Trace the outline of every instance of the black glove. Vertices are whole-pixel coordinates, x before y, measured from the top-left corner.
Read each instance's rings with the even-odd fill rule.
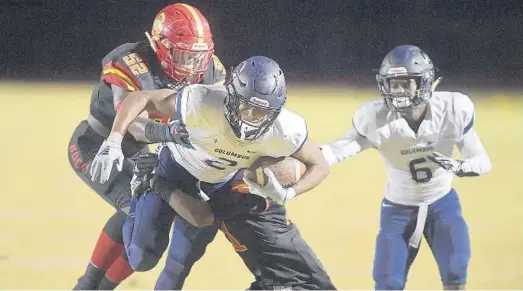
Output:
[[[186,128],[186,127],[181,121],[177,120],[173,120],[167,124],[172,142],[182,145],[182,146],[190,149],[194,149],[191,144],[189,140],[189,134]]]
[[[139,156],[136,160],[133,169],[133,176],[131,182],[131,191],[133,196],[140,196],[144,194],[150,190],[150,180],[154,174],[154,170],[159,162],[157,154],[153,153],[144,153]]]

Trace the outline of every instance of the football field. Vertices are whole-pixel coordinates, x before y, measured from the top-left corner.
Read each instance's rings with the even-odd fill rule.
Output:
[[[69,166],[67,152],[69,139],[78,122],[87,117],[92,84],[21,83],[0,83],[0,127],[2,135],[0,149],[2,198],[0,204],[0,289],[71,289],[84,270],[100,231],[113,209],[82,183]],[[475,126],[492,160],[493,168],[491,175],[472,179],[456,178],[453,183],[459,194],[471,234],[472,254],[469,270],[468,289],[523,289],[523,98],[515,99],[516,93],[483,92],[471,96],[476,106]],[[332,168],[331,174],[318,188],[288,203],[289,217],[295,223],[323,263],[338,289],[373,289],[372,263],[385,175],[383,161],[375,150],[369,150]],[[308,122],[310,137],[318,143],[324,143],[338,137],[350,128],[352,114],[363,102],[377,97],[376,90],[321,87],[300,87],[296,85],[289,90],[288,107],[302,114]],[[203,258],[196,264],[186,282],[185,289],[246,289],[253,278],[224,236],[220,232]],[[406,289],[441,289],[438,270],[428,246],[423,242],[419,255],[411,270]],[[163,264],[164,260],[151,272],[134,274],[118,289],[152,289]]]

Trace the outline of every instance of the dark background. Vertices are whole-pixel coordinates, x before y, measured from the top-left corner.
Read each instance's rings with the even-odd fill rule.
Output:
[[[210,1],[180,1],[194,5],[208,18],[215,38],[216,53],[227,67],[231,66],[252,55],[260,54],[268,56],[279,62],[289,80],[374,83],[373,69],[378,67],[383,56],[396,45],[409,43],[420,46],[430,55],[446,80],[457,80],[474,84],[496,84],[506,86],[517,86],[523,75],[523,0],[466,0],[462,1],[428,0],[328,0],[323,1],[275,0],[232,0]],[[176,1],[89,0],[77,1],[26,0],[2,0],[0,16],[1,22],[0,77],[10,79],[89,80],[98,78],[101,69],[100,62],[103,56],[121,43],[145,40],[144,31],[150,30],[154,16],[162,7]]]

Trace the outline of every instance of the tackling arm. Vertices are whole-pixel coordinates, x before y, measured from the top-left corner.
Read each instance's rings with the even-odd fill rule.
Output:
[[[145,131],[146,133],[146,127],[155,126],[150,123],[156,123],[148,118],[148,111],[144,111],[128,126],[128,131],[136,140],[147,143],[154,143],[146,137]],[[130,92],[127,90],[115,85],[110,85],[113,93],[113,102],[115,107],[115,111],[118,112],[120,106],[124,100]]]
[[[330,166],[331,165],[341,162],[346,159],[350,158],[367,149],[372,147],[371,143],[370,143],[366,137],[360,134],[353,128],[347,134],[328,144],[322,145],[321,149],[325,158],[328,162]]]
[[[161,178],[151,180],[152,187],[156,194],[169,204],[178,214],[194,226],[199,227],[204,227],[214,224],[215,216],[210,204],[195,197],[189,195],[178,189],[173,191],[165,184]]]
[[[473,127],[463,136],[463,138],[457,145],[462,155],[462,159],[460,160],[461,166],[460,171],[455,174],[460,177],[467,176],[476,176],[488,174],[491,170],[491,162],[489,157],[477,133]]]
[[[176,111],[176,99],[177,91],[169,89],[158,89],[160,90],[148,91],[142,91],[130,92],[119,106],[119,108],[114,121],[110,136],[118,136],[123,137],[128,130],[130,126],[137,118],[141,114],[146,110],[159,116],[171,118]],[[159,141],[150,141],[154,143]],[[144,131],[145,129],[145,125],[143,125]],[[137,130],[135,126],[134,130]],[[144,120],[141,121],[143,124]]]

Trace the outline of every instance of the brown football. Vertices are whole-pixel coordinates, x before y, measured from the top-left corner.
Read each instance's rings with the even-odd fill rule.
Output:
[[[256,181],[260,185],[265,185],[267,181],[267,177],[263,171],[263,168],[269,168],[274,174],[280,184],[285,187],[289,187],[295,184],[302,176],[306,170],[306,166],[300,161],[292,157],[287,157],[283,159],[268,158],[264,157],[254,163],[255,164],[244,172],[245,177],[252,181]]]

